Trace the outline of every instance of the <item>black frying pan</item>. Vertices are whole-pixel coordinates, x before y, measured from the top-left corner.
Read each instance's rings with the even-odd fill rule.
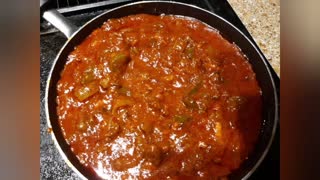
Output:
[[[92,31],[100,27],[106,21],[111,18],[118,18],[130,15],[143,13],[156,15],[165,14],[170,14],[187,16],[195,18],[207,24],[220,31],[221,35],[228,40],[237,44],[243,52],[248,58],[256,75],[256,77],[262,90],[263,112],[263,120],[260,135],[254,151],[239,169],[230,174],[230,179],[248,179],[262,161],[270,148],[276,129],[278,118],[278,98],[274,81],[271,74],[267,61],[257,48],[243,33],[230,23],[217,15],[206,10],[191,5],[175,2],[148,1],[144,2],[139,2],[126,5],[107,11],[103,13],[87,23],[79,29],[69,22],[55,10],[48,10],[46,7],[47,5],[45,1],[40,1],[40,5],[43,17],[55,26],[67,36],[68,40],[57,55],[50,73],[46,89],[46,113],[49,128],[52,128],[52,137],[59,151],[67,163],[78,175],[84,179],[99,179],[93,171],[83,166],[72,152],[69,146],[64,139],[58,120],[56,107],[57,83],[60,78],[60,73],[63,69],[67,59],[68,54],[73,51],[74,47],[82,42]]]

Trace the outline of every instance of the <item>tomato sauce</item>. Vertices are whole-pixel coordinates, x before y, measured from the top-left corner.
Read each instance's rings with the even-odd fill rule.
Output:
[[[103,179],[180,179],[197,178],[206,179],[225,178],[244,161],[252,150],[259,134],[261,119],[261,92],[250,64],[237,46],[224,39],[218,31],[195,19],[170,15],[155,16],[143,14],[107,20],[100,28],[94,31],[70,54],[58,84],[57,108],[60,124],[67,142],[81,163],[92,169]]]

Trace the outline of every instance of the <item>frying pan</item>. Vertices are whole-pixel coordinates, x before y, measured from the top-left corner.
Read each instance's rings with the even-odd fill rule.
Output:
[[[233,42],[239,46],[242,51],[247,57],[253,69],[256,74],[256,78],[262,91],[262,112],[263,120],[261,129],[257,143],[254,150],[249,156],[247,160],[243,162],[240,167],[229,175],[229,179],[248,179],[263,160],[267,153],[271,145],[275,133],[278,120],[278,98],[274,81],[269,68],[267,61],[257,48],[240,30],[224,19],[213,13],[195,6],[187,4],[175,2],[149,1],[142,1],[121,6],[105,12],[91,20],[79,28],[73,25],[56,10],[52,9],[48,9],[48,1],[42,0],[40,5],[42,16],[61,31],[68,39],[58,54],[54,62],[47,81],[45,100],[45,107],[48,127],[52,129],[51,134],[56,146],[66,163],[83,179],[99,179],[95,172],[81,164],[73,153],[65,140],[58,121],[56,97],[57,97],[57,83],[60,78],[60,73],[63,69],[69,54],[73,51],[75,46],[79,45],[92,31],[100,27],[106,21],[111,18],[119,18],[130,15],[143,13],[156,15],[165,14],[172,14],[193,17],[209,25],[218,30],[222,36],[230,42]]]

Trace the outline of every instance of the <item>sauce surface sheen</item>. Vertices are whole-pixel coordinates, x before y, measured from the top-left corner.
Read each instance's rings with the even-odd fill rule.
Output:
[[[108,179],[185,179],[190,178],[213,179],[226,176],[239,167],[252,150],[259,134],[261,118],[261,92],[250,64],[236,45],[229,43],[214,29],[195,19],[169,15],[157,16],[141,14],[106,21],[101,28],[95,30],[70,54],[58,84],[57,108],[59,120],[65,139],[81,163],[95,171],[101,178]]]

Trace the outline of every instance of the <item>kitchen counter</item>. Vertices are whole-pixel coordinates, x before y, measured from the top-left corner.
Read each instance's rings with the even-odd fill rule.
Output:
[[[228,0],[228,1],[244,24],[268,60],[280,78],[280,0]]]

